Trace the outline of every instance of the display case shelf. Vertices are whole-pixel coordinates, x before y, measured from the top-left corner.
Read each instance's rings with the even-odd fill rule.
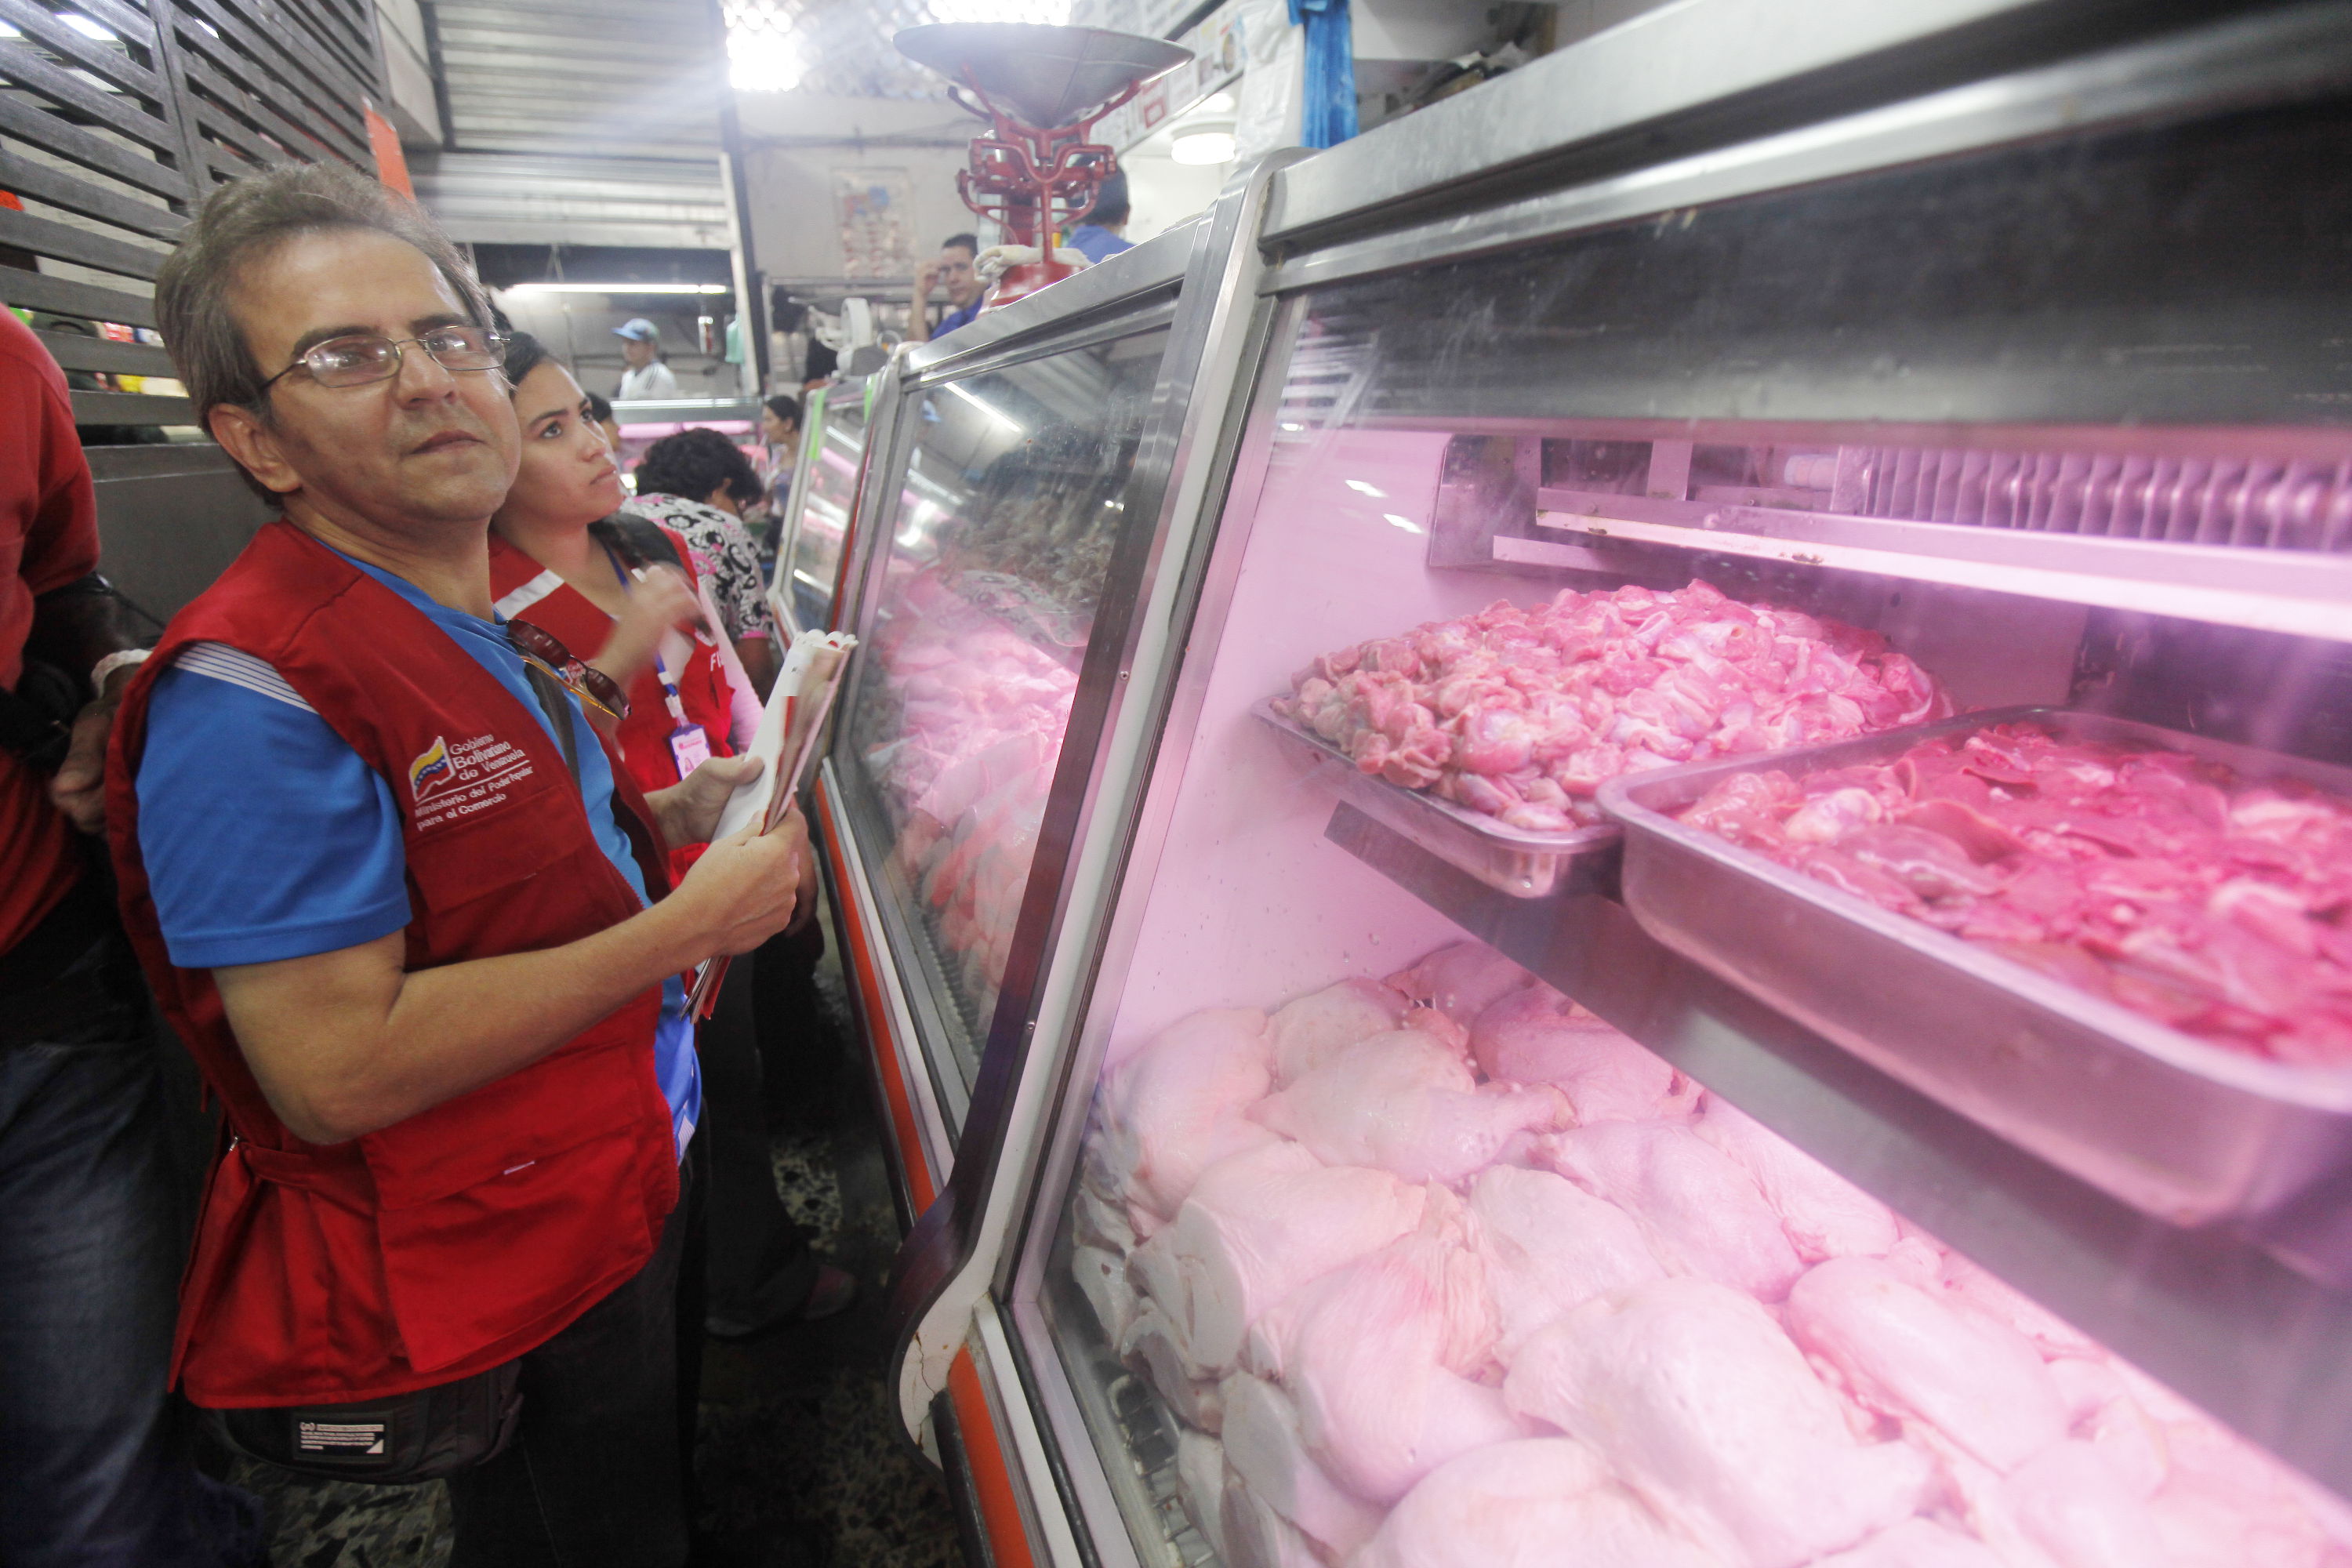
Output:
[[[2031,1156],[1656,942],[1614,899],[1583,890],[1537,900],[1507,897],[1340,802],[1325,837],[1475,937],[1489,943],[1906,1215],[1911,1223],[1969,1256],[2263,1447],[2338,1492],[2352,1489],[2352,1371],[2340,1348],[2352,1341],[2352,1238],[2343,1219],[2346,1194],[2330,1190],[2265,1223],[2267,1231],[2175,1227],[2154,1220]]]
[[[2352,556],[2305,549],[2177,542],[2004,527],[1970,526],[1721,501],[1595,493],[1546,488],[1538,492],[1537,527],[1570,548],[1665,547],[1979,589],[2302,637],[2352,642]],[[1539,563],[1543,540],[1496,539],[1496,558]]]

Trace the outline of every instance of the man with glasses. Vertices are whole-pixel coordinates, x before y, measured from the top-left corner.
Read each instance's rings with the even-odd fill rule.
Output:
[[[520,444],[485,296],[452,247],[414,206],[348,169],[295,165],[229,184],[208,200],[160,275],[158,317],[202,419],[281,514],[171,626],[123,698],[109,766],[109,804],[126,923],[166,1012],[186,1037],[228,1121],[183,1294],[173,1377],[244,1447],[292,1466],[392,1480],[411,1441],[475,1462],[449,1476],[459,1563],[680,1563],[688,1551],[683,1502],[692,1403],[680,1400],[677,1291],[700,1089],[677,975],[716,953],[748,952],[790,920],[803,831],[719,842],[670,889],[663,845],[707,839],[720,804],[756,763],[711,762],[672,790],[639,796],[596,728],[624,699],[541,630],[495,619],[488,589],[487,524],[515,474]]]

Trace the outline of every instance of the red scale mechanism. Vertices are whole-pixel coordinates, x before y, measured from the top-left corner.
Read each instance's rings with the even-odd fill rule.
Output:
[[[1007,269],[990,292],[985,309],[1000,306],[1035,291],[1077,269],[1055,259],[1050,241],[1091,209],[1099,184],[1118,168],[1113,149],[1087,140],[1094,126],[1147,83],[1192,58],[1191,50],[1153,38],[1083,26],[974,23],[929,25],[902,30],[894,38],[900,52],[955,81],[950,96],[966,110],[991,121],[991,131],[971,139],[969,168],[958,174],[958,190],[970,209],[1001,226],[1003,245],[1036,247],[1040,259]]]

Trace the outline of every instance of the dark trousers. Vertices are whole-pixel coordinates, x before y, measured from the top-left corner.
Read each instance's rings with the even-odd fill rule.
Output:
[[[0,1563],[14,1568],[105,1564],[141,1568],[249,1563],[259,1557],[259,1515],[252,1500],[200,1476],[190,1460],[181,1414],[166,1393],[176,1293],[185,1245],[183,1205],[166,1163],[158,1054],[141,980],[122,937],[103,931],[55,967],[29,962],[38,931],[13,953],[0,997],[8,1039],[0,1045]],[[79,903],[52,921],[94,917]],[[50,946],[62,927],[45,925]]]
[[[699,1322],[682,1323],[680,1279],[699,1215],[703,1139],[698,1134],[680,1170],[680,1201],[665,1223],[656,1251],[640,1270],[555,1337],[521,1357],[521,1416],[512,1446],[497,1458],[448,1479],[456,1537],[450,1568],[678,1568],[688,1558],[693,1389],[699,1373]]]
[[[749,1326],[768,1322],[797,1309],[810,1295],[817,1266],[806,1231],[793,1220],[779,1196],[763,1107],[761,1031],[770,1025],[754,1000],[772,944],[732,960],[712,1015],[697,1034],[704,1096],[698,1141],[709,1140],[710,1180],[709,1201],[709,1306],[712,1316]]]

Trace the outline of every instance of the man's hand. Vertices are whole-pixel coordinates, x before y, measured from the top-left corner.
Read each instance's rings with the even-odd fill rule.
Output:
[[[647,795],[667,842],[673,847],[709,841],[714,833],[722,810],[738,787],[758,776],[761,766],[757,759],[747,755],[707,760],[677,784]]]
[[[940,260],[936,258],[919,263],[915,274],[913,287],[913,300],[919,310],[927,302],[931,293],[938,286],[941,269]]]
[[[805,825],[795,812],[764,836],[753,826],[709,847],[665,903],[690,921],[710,946],[705,956],[738,954],[753,950],[790,924],[800,904],[801,870],[807,846]]]
[[[132,671],[127,668],[109,675],[106,690],[78,714],[71,727],[68,753],[47,785],[51,804],[83,834],[96,836],[103,830],[105,818],[104,771],[107,744],[122,690]]]

